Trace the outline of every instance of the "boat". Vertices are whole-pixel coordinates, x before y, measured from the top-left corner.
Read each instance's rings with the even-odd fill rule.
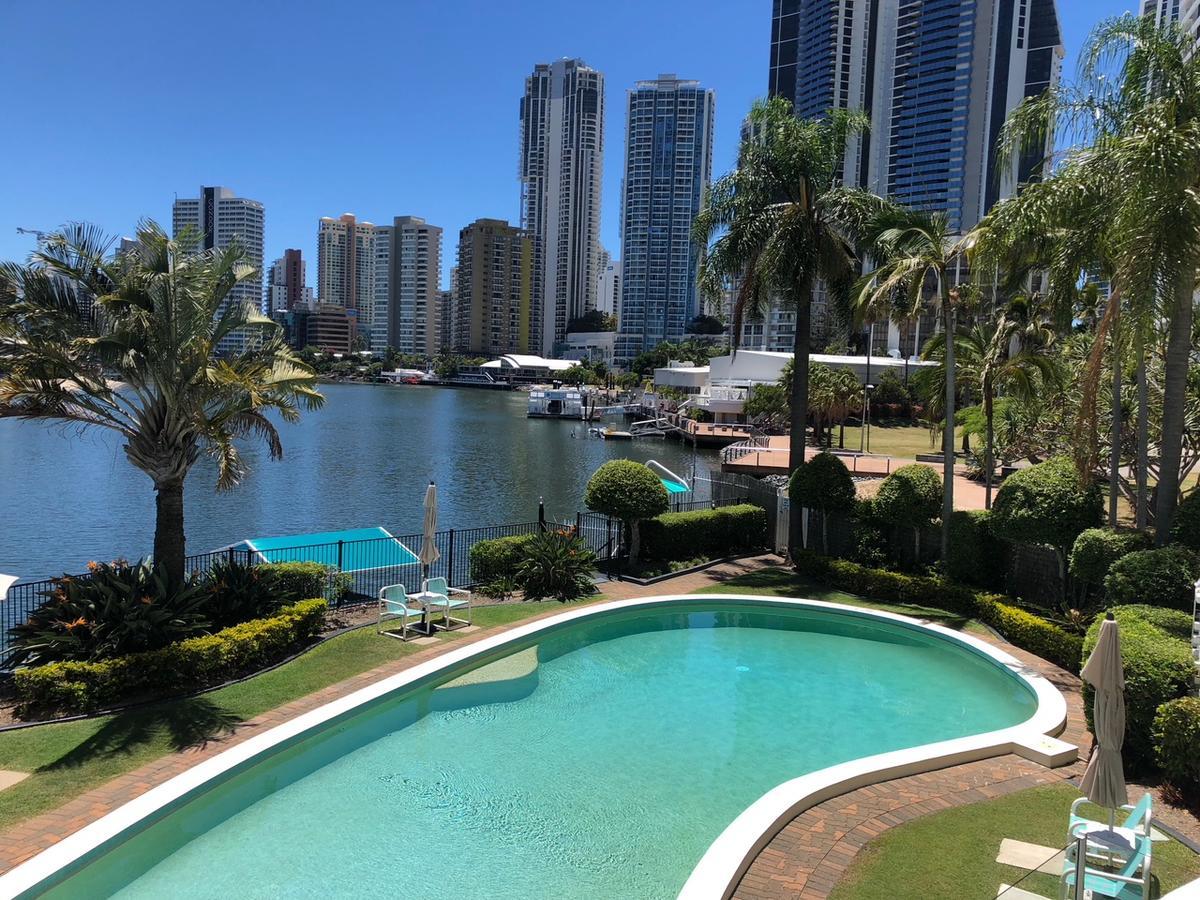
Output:
[[[633,434],[627,431],[621,431],[614,429],[606,429],[600,432],[600,436],[607,440],[632,440]]]
[[[530,391],[528,397],[527,418],[549,418],[587,420],[588,414],[588,394],[578,387],[562,387],[560,388],[537,388]]]

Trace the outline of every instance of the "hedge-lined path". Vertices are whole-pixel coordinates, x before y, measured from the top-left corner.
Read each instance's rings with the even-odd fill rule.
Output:
[[[448,643],[440,643],[342,681],[234,726],[232,730],[192,747],[159,758],[88,791],[56,809],[26,820],[0,834],[0,873],[11,868],[142,793],[222,751],[268,729],[375,682],[437,657],[447,650],[466,646],[488,636],[563,612],[564,606],[549,602],[545,611],[511,625],[479,630]],[[765,555],[731,562],[646,588],[626,582],[604,582],[601,592],[607,600],[672,593],[689,593],[742,574],[781,564],[780,557]]]

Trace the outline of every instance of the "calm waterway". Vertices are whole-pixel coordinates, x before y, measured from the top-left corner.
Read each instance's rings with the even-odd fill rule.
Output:
[[[332,384],[321,386],[327,400],[321,411],[304,414],[299,424],[281,426],[285,458],[274,462],[255,444],[244,449],[251,471],[239,487],[222,495],[215,492],[215,465],[205,457],[191,472],[185,494],[188,553],[203,552],[247,538],[382,525],[399,534],[421,531],[424,487],[432,478],[439,486],[439,526],[460,528],[536,520],[538,497],[544,498],[548,517],[574,518],[589,476],[603,462],[611,458],[655,459],[687,478],[693,459],[691,447],[672,440],[607,441],[589,437],[584,423],[525,418],[526,394],[436,387]],[[127,463],[117,437],[97,430],[82,433],[44,424],[4,420],[0,422],[0,571],[31,580],[82,570],[88,561],[143,556],[152,548],[154,497],[150,479]],[[716,453],[702,450],[695,456],[700,474],[716,465]]]

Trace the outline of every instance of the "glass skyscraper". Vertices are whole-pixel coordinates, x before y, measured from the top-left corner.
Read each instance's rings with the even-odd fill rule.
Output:
[[[622,213],[621,296],[615,358],[622,363],[664,340],[681,341],[688,323],[700,312],[697,287],[698,254],[691,238],[691,227],[711,178],[715,94],[695,81],[682,80],[673,75],[662,75],[656,80],[638,82],[627,98],[627,136]]]

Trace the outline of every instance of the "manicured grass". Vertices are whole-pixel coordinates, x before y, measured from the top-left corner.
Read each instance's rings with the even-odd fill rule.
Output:
[[[255,678],[195,697],[171,701],[104,717],[0,733],[0,768],[33,773],[21,783],[0,792],[0,829],[55,807],[100,784],[163,755],[200,744],[235,728],[242,721],[398,658],[426,648],[377,635],[371,626],[333,638],[292,662]],[[473,622],[484,627],[506,625],[558,607],[555,603],[519,603],[475,608]],[[438,635],[443,641],[453,641],[462,636],[457,631]]]
[[[972,619],[937,608],[916,605],[885,603],[857,595],[835,590],[803,577],[786,568],[776,567],[741,575],[704,589],[699,593],[745,593],[808,599],[852,605],[925,619],[946,627],[971,633],[988,633],[982,624]]]
[[[900,420],[889,420],[885,425],[872,421],[870,429],[870,450],[872,454],[890,456],[907,459],[913,459],[917,453],[938,453],[941,449],[940,438],[935,444],[931,443],[929,428],[920,425],[916,425]],[[862,429],[858,426],[847,425],[845,429],[845,449],[859,450],[861,441],[860,437]],[[833,446],[837,448],[839,439],[839,429],[835,426],[833,430]],[[956,447],[961,447],[961,429],[956,434]]]
[[[1061,784],[1018,792],[1004,797],[932,814],[891,830],[865,847],[831,896],[832,900],[924,900],[935,897],[994,898],[1001,883],[1014,885],[1025,873],[1020,869],[994,862],[1003,837],[1059,849],[1067,843],[1066,828],[1070,804],[1080,793],[1071,786]],[[1200,876],[1200,859],[1184,846],[1173,841],[1154,844],[1151,873],[1157,885],[1150,896],[1156,897]],[[1020,882],[1020,887],[1049,898],[1059,897],[1057,877],[1036,873]],[[1100,818],[1104,811],[1093,809],[1083,814]]]

